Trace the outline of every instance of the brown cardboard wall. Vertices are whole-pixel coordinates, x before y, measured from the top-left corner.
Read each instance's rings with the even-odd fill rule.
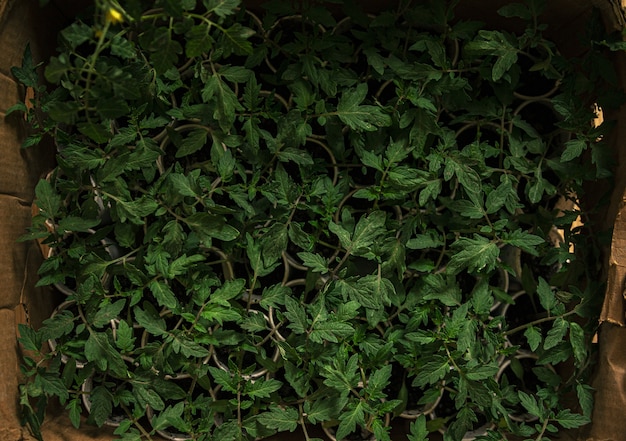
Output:
[[[0,119],[0,220],[0,339],[0,440],[13,441],[23,439],[23,429],[20,424],[18,407],[19,357],[16,336],[16,323],[28,320],[39,324],[52,308],[52,300],[42,290],[34,288],[36,272],[41,260],[40,251],[31,243],[16,243],[17,238],[22,235],[30,222],[34,185],[44,171],[52,166],[52,157],[45,148],[28,151],[20,150],[20,144],[25,132],[25,124],[17,117],[4,118],[6,109],[20,99],[21,94],[10,73],[10,66],[20,65],[25,44],[30,41],[36,57],[43,58],[40,50],[44,45],[37,44],[41,37],[45,38],[44,28],[37,2],[31,1],[14,2],[13,8],[7,0],[0,0]]]

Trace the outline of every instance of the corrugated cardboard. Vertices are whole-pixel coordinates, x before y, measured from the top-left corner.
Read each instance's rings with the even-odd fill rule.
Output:
[[[20,64],[25,43],[30,42],[37,60],[44,60],[54,42],[56,32],[82,2],[73,0],[52,2],[46,10],[41,10],[35,0],[0,0],[0,119],[0,223],[0,288],[0,398],[0,441],[29,440],[28,432],[20,426],[18,411],[19,354],[14,323],[29,321],[35,325],[50,314],[53,301],[46,291],[33,288],[40,257],[36,244],[19,244],[15,241],[25,230],[30,220],[34,186],[38,178],[53,165],[50,150],[40,148],[24,151],[19,148],[25,129],[23,122],[16,118],[4,119],[4,110],[24,96],[10,75],[10,67]],[[602,314],[603,325],[599,334],[599,358],[595,376],[596,402],[592,425],[585,431],[577,434],[578,438],[599,441],[626,440],[626,307],[625,303],[626,271],[626,150],[626,113],[615,114],[619,122],[611,138],[618,166],[615,188],[610,206],[602,218],[606,226],[614,225],[613,244],[606,254],[606,267],[608,286]],[[608,30],[622,30],[625,25],[623,4],[618,0],[549,0],[544,20],[550,24],[549,35],[566,54],[577,54],[577,34],[581,33],[592,7],[600,8]],[[68,420],[56,407],[44,428],[44,440],[49,441],[66,441],[111,440],[111,429],[84,428],[80,430],[73,429]],[[495,11],[508,0],[461,0],[457,13],[497,26],[499,19]],[[626,57],[616,53],[615,64],[626,85]],[[368,0],[364,6],[374,11],[389,7],[389,1]],[[397,430],[392,439],[406,439]],[[294,433],[285,439],[297,440],[302,438]],[[258,0],[247,4],[258,5]]]

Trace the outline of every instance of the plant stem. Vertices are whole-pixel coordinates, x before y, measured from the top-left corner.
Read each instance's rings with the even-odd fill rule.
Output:
[[[574,309],[562,315],[558,316],[554,316],[546,317],[539,319],[533,321],[519,326],[510,330],[504,332],[503,335],[506,336],[511,335],[520,331],[522,331],[532,326],[546,322],[553,321],[559,318],[564,318],[571,315],[577,313],[577,309],[575,307]]]

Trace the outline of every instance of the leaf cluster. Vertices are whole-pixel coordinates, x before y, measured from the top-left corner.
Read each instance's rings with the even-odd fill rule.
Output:
[[[590,235],[593,213],[579,204],[587,182],[611,176],[603,136],[610,123],[592,127],[594,96],[577,93],[585,78],[584,60],[565,58],[543,34],[540,0],[511,4],[499,10],[503,17],[519,17],[528,24],[522,33],[484,29],[482,23],[455,19],[453,4],[433,0],[369,16],[350,2],[343,5],[344,19],[339,20],[323,7],[309,4],[298,14],[283,2],[268,2],[263,16],[244,9],[235,0],[97,2],[93,19],[77,20],[61,33],[59,51],[44,67],[51,90],[39,85],[29,51],[14,76],[37,92],[33,108],[17,105],[10,112],[24,111],[33,129],[25,147],[51,135],[57,145],[57,168],[35,188],[39,212],[24,240],[40,240],[53,250],[40,268],[40,285],[52,285],[68,295],[67,302],[37,330],[21,326],[21,345],[48,361],[47,365],[25,356],[22,395],[25,421],[37,435],[48,398],[57,397],[78,427],[84,403],[93,424],[120,423],[115,432],[125,441],[179,432],[195,440],[245,440],[303,428],[318,424],[339,439],[372,435],[388,441],[391,419],[413,418],[409,440],[421,440],[437,430],[458,441],[482,418],[494,433],[539,438],[588,423],[592,404],[587,380],[595,313],[592,302],[601,292],[597,241]],[[555,374],[554,366],[572,362],[575,371],[565,379]],[[504,312],[521,302],[523,293],[531,307],[511,317]],[[566,407],[564,395],[576,392],[582,413]],[[530,352],[537,365],[526,368],[520,360]],[[436,419],[427,422],[424,413],[431,404]],[[506,360],[512,375],[500,374]],[[53,350],[41,351],[46,340]]]

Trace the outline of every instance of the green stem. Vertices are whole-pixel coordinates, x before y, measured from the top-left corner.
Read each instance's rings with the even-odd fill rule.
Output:
[[[558,316],[554,316],[546,317],[539,319],[533,321],[519,326],[510,330],[504,332],[503,335],[508,336],[524,330],[532,326],[547,322],[556,320],[558,318],[564,318],[571,315],[577,313],[577,309],[575,307],[574,309],[562,315]]]

